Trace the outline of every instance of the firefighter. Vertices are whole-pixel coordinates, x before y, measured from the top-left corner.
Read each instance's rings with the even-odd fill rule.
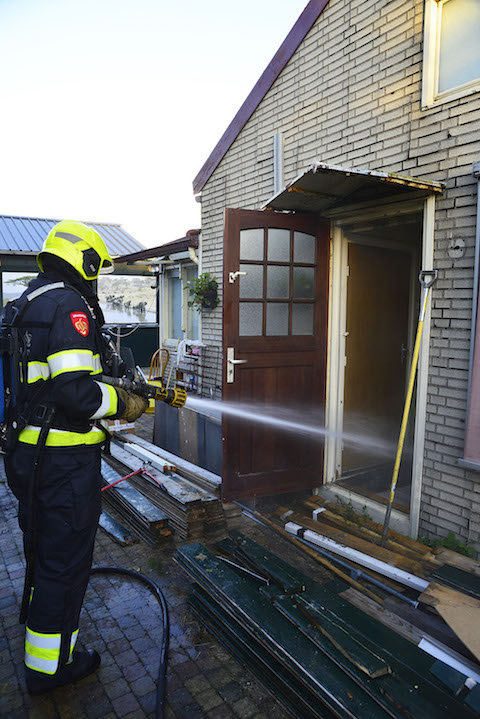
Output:
[[[96,670],[100,663],[98,652],[82,651],[76,647],[80,611],[88,581],[98,520],[101,510],[101,449],[107,435],[97,421],[103,418],[124,418],[131,422],[144,412],[149,403],[142,398],[96,380],[102,372],[103,343],[100,328],[104,320],[93,286],[101,270],[114,269],[102,237],[94,229],[78,222],[62,221],[50,231],[37,258],[40,272],[25,291],[29,301],[20,325],[28,346],[28,380],[25,427],[20,431],[15,447],[4,460],[9,485],[19,501],[19,524],[23,532],[27,566],[23,616],[26,621],[25,652],[25,671],[27,688],[31,694],[39,694],[84,677]]]

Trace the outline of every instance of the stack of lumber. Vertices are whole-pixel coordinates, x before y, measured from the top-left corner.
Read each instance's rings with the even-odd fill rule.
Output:
[[[118,439],[128,444],[128,450],[161,471],[165,465],[169,465],[174,466],[177,474],[183,477],[204,491],[215,495],[219,498],[221,490],[221,477],[209,471],[171,453],[155,445],[140,437],[130,434],[117,435]]]
[[[340,581],[321,586],[263,546],[238,533],[231,533],[230,539],[220,543],[219,550],[224,556],[217,556],[199,543],[188,544],[179,548],[175,559],[194,581],[190,605],[205,627],[283,703],[292,716],[307,719],[334,717],[356,719],[393,717],[397,719],[436,719],[451,717],[468,719],[478,715],[474,679],[452,669],[442,661],[435,659],[407,639],[339,596],[338,591],[346,586]]]
[[[381,546],[382,526],[352,511],[314,495],[307,500],[291,509],[280,507],[275,512],[276,521],[284,527],[285,531],[317,548],[325,556],[339,558],[350,565],[353,570],[358,569],[394,590],[398,595],[404,593],[411,599],[408,611],[401,601],[390,602],[403,617],[408,616],[409,621],[425,627],[426,618],[422,611],[426,609],[440,616],[462,643],[465,656],[473,656],[480,661],[480,562],[444,549],[433,550],[421,543],[390,530],[385,545]],[[443,627],[439,626],[438,630],[446,635]],[[411,609],[418,604],[419,611]]]
[[[150,545],[155,546],[162,540],[169,538],[172,533],[168,523],[168,517],[155,506],[126,480],[108,489],[102,493],[102,501],[114,510],[116,516],[120,518],[121,522],[137,536]],[[102,478],[105,486],[112,483],[121,478],[122,475],[117,472],[102,459]]]
[[[145,449],[147,453],[156,459],[154,463],[138,454],[138,446],[128,442],[119,442],[115,440],[110,445],[110,456],[105,455],[105,460],[125,475],[137,470],[148,469],[148,473],[142,472],[127,480],[132,486],[168,517],[169,525],[180,540],[192,539],[204,537],[210,538],[225,534],[226,522],[221,503],[215,495],[201,488],[173,471],[173,467],[153,452],[158,448],[145,442],[153,451]]]

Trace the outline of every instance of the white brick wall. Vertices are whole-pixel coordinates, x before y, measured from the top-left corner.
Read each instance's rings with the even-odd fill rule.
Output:
[[[446,182],[446,193],[436,202],[434,266],[439,269],[439,279],[433,290],[433,312],[424,474],[420,532],[444,535],[451,530],[464,540],[480,545],[480,474],[459,469],[456,461],[463,453],[473,281],[474,239],[476,219],[476,184],[472,176],[472,163],[480,159],[480,98],[478,94],[422,111],[421,107],[423,0],[332,0],[247,124],[202,191],[203,270],[222,277],[223,247],[223,214],[225,206],[257,210],[273,193],[273,139],[275,131],[282,130],[285,144],[285,181],[290,181],[316,159],[339,165],[386,170]],[[203,319],[204,341],[221,344],[221,307]],[[450,237],[462,236],[467,249],[463,259],[451,260],[446,252]]]

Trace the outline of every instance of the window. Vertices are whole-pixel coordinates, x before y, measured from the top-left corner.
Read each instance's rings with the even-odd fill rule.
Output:
[[[199,338],[199,315],[195,308],[188,307],[189,293],[187,286],[188,281],[196,278],[198,274],[196,265],[183,263],[165,272],[165,289],[164,300],[166,304],[164,315],[166,323],[164,339],[177,340],[186,339],[195,340]]]
[[[313,235],[290,230],[270,227],[266,232],[263,228],[240,230],[239,336],[277,336],[314,335],[315,272],[316,268],[316,241]]]
[[[480,90],[480,4],[479,0],[426,0],[425,6],[423,80],[422,93],[422,106],[427,107],[461,97]]]
[[[3,306],[5,306],[8,302],[17,298],[23,293],[31,280],[36,277],[36,273],[18,272],[2,272],[2,290]]]
[[[100,275],[98,279],[98,297],[105,319],[105,324],[126,324],[157,323],[156,300],[156,278],[152,276],[134,276]]]

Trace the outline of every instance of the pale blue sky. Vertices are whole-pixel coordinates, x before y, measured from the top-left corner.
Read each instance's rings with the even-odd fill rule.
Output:
[[[192,180],[305,6],[308,0],[243,0],[237,3],[214,0],[173,2],[164,0],[0,0],[1,133],[0,214],[9,214],[118,222],[148,247],[183,236],[186,230],[200,225],[200,210],[192,195]]]

